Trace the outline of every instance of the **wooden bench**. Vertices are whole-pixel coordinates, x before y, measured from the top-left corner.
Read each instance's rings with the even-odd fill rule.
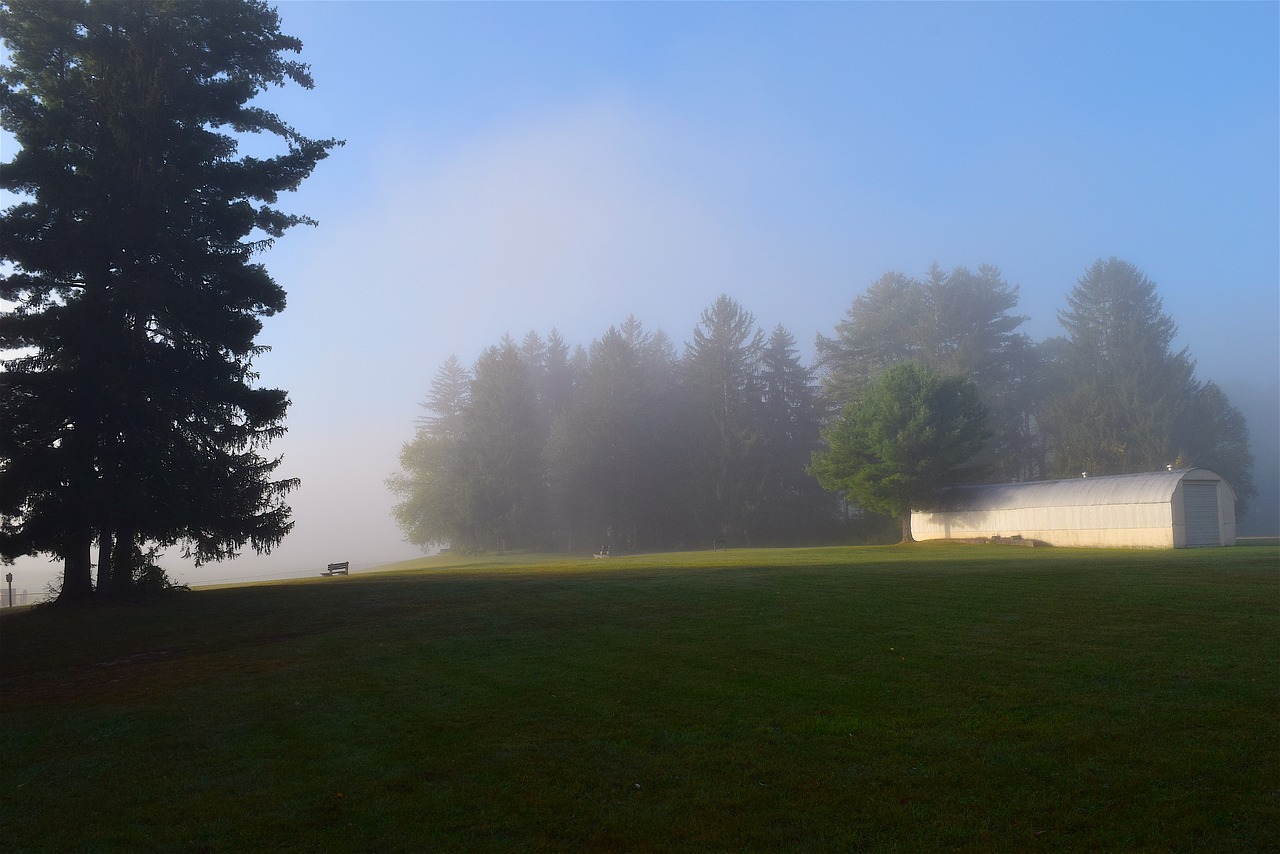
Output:
[[[329,563],[326,570],[320,574],[323,576],[331,576],[339,574],[345,575],[349,575],[349,562],[341,562],[339,563]]]

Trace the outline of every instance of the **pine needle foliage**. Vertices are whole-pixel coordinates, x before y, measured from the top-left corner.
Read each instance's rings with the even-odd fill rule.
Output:
[[[339,142],[307,138],[252,99],[270,86],[313,86],[308,66],[287,56],[301,50],[301,42],[280,32],[278,14],[262,2],[15,2],[0,8],[0,33],[11,55],[0,71],[2,124],[19,145],[11,160],[0,165],[0,186],[18,199],[0,218],[0,298],[15,306],[0,318],[0,408],[6,428],[0,436],[0,555],[48,554],[64,559],[63,599],[92,596],[90,548],[97,540],[100,595],[131,583],[140,544],[182,544],[196,562],[229,558],[246,545],[263,552],[277,545],[292,525],[285,496],[297,483],[274,475],[279,460],[266,454],[270,442],[284,433],[287,392],[257,386],[253,360],[266,349],[256,342],[263,319],[285,309],[285,291],[254,258],[293,226],[315,222],[277,207],[280,194],[294,190]],[[241,142],[260,137],[275,141],[280,152],[271,156],[240,155]]]

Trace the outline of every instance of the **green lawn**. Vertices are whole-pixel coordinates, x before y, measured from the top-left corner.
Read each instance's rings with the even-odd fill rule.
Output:
[[[430,559],[380,574],[198,591],[165,604],[68,611],[42,607],[0,616],[0,845],[7,851],[825,850],[1280,850],[1280,547],[1183,551],[1106,551],[933,545],[590,558]]]

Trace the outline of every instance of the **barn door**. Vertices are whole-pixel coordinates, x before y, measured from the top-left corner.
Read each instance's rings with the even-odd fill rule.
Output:
[[[1221,545],[1218,500],[1218,486],[1216,482],[1206,481],[1184,481],[1184,507],[1186,526],[1186,543],[1188,547]]]

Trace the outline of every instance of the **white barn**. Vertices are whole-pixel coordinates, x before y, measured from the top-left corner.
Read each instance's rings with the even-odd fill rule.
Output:
[[[1206,469],[1190,469],[1049,481],[961,487],[945,491],[931,510],[912,512],[912,532],[917,540],[1019,537],[1058,546],[1177,548],[1236,544],[1235,493],[1222,477]]]

